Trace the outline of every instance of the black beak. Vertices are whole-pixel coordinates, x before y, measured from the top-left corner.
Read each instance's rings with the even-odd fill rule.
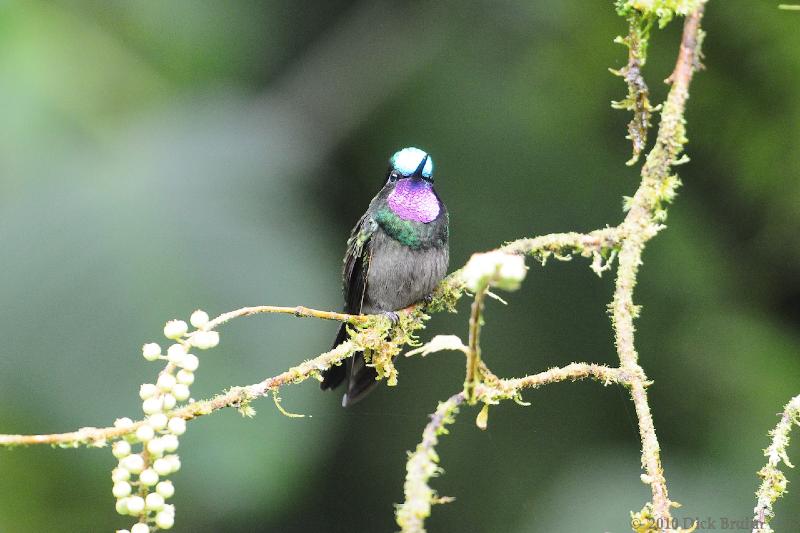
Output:
[[[425,166],[428,161],[429,157],[427,154],[414,172],[413,175],[414,178],[423,178],[422,172],[423,172]]]

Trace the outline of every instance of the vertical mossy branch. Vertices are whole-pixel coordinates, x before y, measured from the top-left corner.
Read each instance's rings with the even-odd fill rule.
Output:
[[[620,227],[625,237],[619,251],[617,276],[611,310],[617,349],[621,368],[642,378],[633,381],[630,386],[630,392],[636,411],[642,445],[642,465],[645,471],[643,480],[651,486],[653,517],[663,523],[669,518],[671,505],[660,459],[660,450],[646,393],[647,380],[639,363],[634,341],[634,319],[639,315],[639,309],[632,300],[645,244],[663,228],[662,223],[666,216],[664,205],[673,199],[680,181],[672,172],[672,167],[681,162],[680,155],[686,142],[684,113],[692,75],[699,66],[700,46],[704,35],[700,27],[705,2],[701,1],[686,19],[677,62],[674,70],[667,81],[672,84],[667,99],[663,106],[657,139],[641,170],[641,185],[628,204],[629,212]]]
[[[778,468],[781,462],[790,468],[794,468],[788,457],[787,452],[790,441],[790,432],[794,425],[800,425],[800,394],[791,399],[782,412],[780,420],[774,429],[769,432],[771,439],[770,445],[764,450],[764,454],[767,458],[767,463],[758,473],[762,481],[756,493],[757,501],[754,511],[753,522],[754,526],[753,533],[772,533],[773,531],[769,523],[774,516],[773,506],[776,501],[785,494],[788,482],[783,472]]]
[[[479,367],[481,360],[480,335],[482,325],[484,302],[488,288],[488,281],[476,293],[471,308],[471,312],[469,322],[469,334],[464,391],[466,396],[467,402],[471,405],[475,403],[475,389],[480,379],[479,373],[480,373]]]
[[[640,11],[634,9],[624,13],[628,20],[629,26],[628,36],[616,38],[615,42],[625,45],[628,49],[628,61],[625,67],[618,70],[610,69],[612,73],[623,78],[628,86],[628,93],[625,99],[611,102],[614,109],[623,109],[632,112],[632,117],[627,127],[628,133],[627,138],[632,142],[632,157],[625,163],[629,166],[635,164],[646,147],[647,143],[647,135],[651,124],[650,120],[654,109],[649,100],[649,89],[642,73],[642,69],[646,62],[647,46],[650,30],[655,17],[643,15]]]
[[[448,499],[439,498],[434,490],[428,484],[429,479],[441,472],[438,455],[435,448],[438,443],[438,437],[447,433],[446,425],[454,423],[458,408],[464,402],[465,396],[463,392],[455,395],[440,404],[431,416],[430,421],[423,431],[423,436],[415,451],[409,454],[404,489],[405,499],[403,504],[398,505],[396,513],[396,519],[403,531],[412,531],[419,532],[424,531],[424,520],[430,515],[431,505],[438,502],[442,503]]]

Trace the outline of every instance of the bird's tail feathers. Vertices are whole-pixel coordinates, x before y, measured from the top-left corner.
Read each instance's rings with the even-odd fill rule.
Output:
[[[362,399],[378,384],[377,379],[377,372],[373,367],[367,366],[362,352],[355,352],[350,360],[350,370],[347,391],[343,397],[342,406],[347,407],[356,403]]]
[[[333,366],[322,372],[323,380],[320,385],[322,390],[334,389],[345,380],[349,372],[349,362],[343,363],[336,366]],[[348,339],[346,323],[342,323],[335,340],[333,344],[334,348],[343,342]]]
[[[333,366],[322,372],[323,381],[321,383],[321,390],[334,389],[347,379],[347,390],[342,399],[342,406],[347,407],[356,403],[365,397],[377,384],[377,373],[375,369],[366,365],[362,351],[354,353],[347,361],[337,366]],[[347,326],[342,323],[332,347],[335,347],[348,339]]]

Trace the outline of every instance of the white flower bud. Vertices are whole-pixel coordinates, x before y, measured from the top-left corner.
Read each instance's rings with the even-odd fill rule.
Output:
[[[120,461],[120,466],[126,469],[130,472],[136,474],[140,473],[144,468],[145,464],[143,458],[138,454],[133,454],[135,455],[130,455],[124,458]]]
[[[150,486],[157,484],[159,480],[159,474],[152,468],[148,468],[139,473],[139,481],[145,485]]]
[[[172,497],[175,491],[173,484],[170,480],[166,480],[158,483],[156,487],[156,492],[162,496],[166,499]]]
[[[176,378],[170,373],[163,372],[159,376],[156,385],[161,391],[169,392],[176,383]]]
[[[188,386],[181,383],[177,383],[172,389],[172,395],[179,401],[183,401],[187,400],[190,396],[190,390]]]
[[[154,429],[157,430],[165,428],[168,422],[168,418],[165,414],[161,413],[156,413],[148,417],[147,424]]]
[[[174,417],[169,420],[168,425],[168,431],[173,434],[178,436],[184,434],[186,430],[186,421],[182,418],[178,417]]]
[[[170,363],[178,364],[187,352],[186,348],[181,344],[177,343],[170,346],[167,351],[167,357]]]
[[[145,400],[152,397],[157,391],[157,387],[153,384],[149,383],[145,383],[140,386],[139,394],[141,399]]]
[[[127,498],[127,507],[130,513],[134,515],[141,513],[144,509],[145,504],[144,499],[139,496],[134,495]],[[132,529],[132,533],[135,531],[135,525]]]
[[[146,508],[149,510],[158,511],[163,509],[165,502],[164,497],[157,493],[151,493],[146,495],[145,502]]]
[[[179,366],[188,371],[192,372],[196,371],[199,366],[199,359],[195,355],[191,354],[186,354],[178,365]]]
[[[166,460],[169,461],[171,470],[173,472],[179,471],[181,467],[181,463],[178,455],[170,455],[165,457]]]
[[[167,322],[164,328],[164,334],[166,338],[173,339],[177,339],[183,336],[187,333],[188,329],[188,325],[184,321],[180,320],[172,320]]]
[[[175,397],[171,394],[164,394],[163,399],[163,406],[166,411],[173,409],[176,405],[177,401]]]
[[[127,506],[127,498],[122,498],[117,500],[115,507],[116,512],[121,515],[129,515],[129,510]],[[121,531],[126,531],[125,529]]]
[[[132,493],[132,488],[130,484],[126,481],[119,481],[114,484],[112,490],[112,494],[117,498],[123,498],[128,496]]]
[[[120,459],[130,455],[131,451],[131,445],[127,441],[121,440],[113,443],[112,448],[112,453],[116,458]]]
[[[132,426],[133,422],[130,418],[126,417],[121,417],[123,418],[117,418],[114,422],[114,427],[119,428],[127,428]]]
[[[120,530],[116,530],[115,533],[130,533],[130,531],[126,529],[118,529]],[[128,514],[126,513],[121,513],[124,514]]]
[[[156,343],[149,343],[142,346],[142,354],[145,359],[149,361],[154,361],[158,359],[161,355],[161,347]]]
[[[194,311],[190,317],[190,323],[196,328],[201,328],[206,325],[209,321],[209,317],[207,313],[199,309]]]
[[[136,432],[136,436],[138,440],[142,442],[146,442],[153,438],[155,434],[154,429],[150,426],[145,424],[139,427]]]
[[[194,372],[182,369],[178,371],[176,376],[177,382],[181,384],[188,385],[186,386],[193,384],[194,380]]]
[[[177,449],[179,445],[179,441],[177,436],[171,433],[163,436],[159,439],[162,441],[164,451],[169,452],[173,452]]]
[[[190,339],[191,344],[196,347],[203,350],[216,347],[219,343],[219,334],[215,331],[201,331],[203,330],[193,333]]]
[[[144,413],[149,415],[153,415],[161,411],[163,407],[163,399],[156,397],[152,397],[145,399],[142,405],[142,409]]]
[[[164,453],[165,449],[165,444],[162,438],[155,438],[147,442],[146,448],[149,453],[155,456],[160,456]]]
[[[161,529],[167,530],[172,528],[174,524],[174,514],[170,512],[162,511],[156,514],[155,521],[156,525]]]
[[[171,504],[166,504],[164,507],[163,512],[166,512],[172,514],[174,517],[175,511],[175,506]]]
[[[526,276],[528,270],[525,264],[524,256],[518,255],[510,255],[505,258],[501,265],[496,286],[502,290],[511,291],[517,290]]]
[[[518,289],[527,272],[523,256],[510,254],[498,250],[490,252],[473,254],[463,270],[462,275],[466,288],[474,293],[480,290],[487,284],[505,290],[512,291]]]
[[[161,476],[166,476],[172,473],[172,465],[171,461],[166,458],[157,458],[153,463],[153,469]]]
[[[121,467],[117,467],[112,470],[112,481],[116,482],[123,481],[129,481],[131,473],[126,469]]]
[[[150,533],[150,529],[148,525],[140,522],[131,527],[131,533]],[[129,506],[130,508],[130,503]]]
[[[462,270],[462,277],[466,286],[470,291],[475,292],[481,288],[487,281],[488,277],[494,274],[495,264],[485,259],[488,254],[473,254],[468,262]]]
[[[164,327],[164,336],[169,339],[178,339],[184,336],[189,329],[189,328],[183,320],[169,320]]]

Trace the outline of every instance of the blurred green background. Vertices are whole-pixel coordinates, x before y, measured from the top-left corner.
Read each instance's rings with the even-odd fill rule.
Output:
[[[381,185],[389,155],[404,145],[423,146],[436,160],[437,188],[451,210],[452,267],[503,241],[556,231],[592,229],[621,221],[621,199],[637,186],[637,169],[623,166],[631,150],[624,136],[628,114],[610,109],[609,102],[625,95],[625,84],[606,70],[623,66],[627,51],[611,41],[627,28],[608,1],[260,1],[97,1],[0,3],[0,251],[0,433],[47,432],[110,424],[117,416],[139,416],[138,385],[152,380],[158,367],[141,360],[140,345],[159,338],[163,323],[200,307],[214,314],[246,305],[269,304],[340,308],[340,262],[349,230]],[[684,504],[675,517],[750,518],[767,434],[783,404],[800,391],[800,149],[800,14],[778,11],[772,1],[712,0],[706,18],[705,71],[696,77],[688,110],[691,163],[679,169],[685,185],[669,214],[669,228],[648,246],[635,300],[644,306],[637,330],[642,363],[652,380],[651,399],[671,497]],[[401,501],[406,451],[415,447],[428,414],[463,382],[463,359],[455,353],[400,361],[400,384],[346,411],[339,407],[340,393],[321,393],[313,382],[282,390],[285,409],[313,416],[287,419],[264,399],[252,421],[229,410],[194,422],[180,444],[183,468],[175,477],[178,532],[392,532],[394,503]],[[588,382],[556,385],[526,394],[527,409],[510,403],[492,409],[487,432],[475,428],[475,411],[466,408],[439,449],[446,475],[432,482],[440,494],[457,496],[455,503],[436,507],[428,528],[435,532],[629,531],[628,514],[650,498],[639,478],[639,444],[632,407],[624,390]],[[616,362],[605,304],[611,299],[612,275],[597,279],[584,260],[533,267],[522,290],[509,296],[509,307],[490,301],[484,338],[484,356],[497,374],[513,377],[578,360]],[[113,511],[110,451],[31,448],[0,452],[0,532],[107,531],[130,524]],[[336,324],[264,315],[224,326],[220,348],[204,354],[192,395],[198,398],[271,375],[329,348]],[[646,74],[657,102],[664,97],[679,38],[679,22],[654,35]],[[438,333],[466,334],[466,300],[455,315],[436,315],[422,338]],[[794,490],[777,508],[776,530],[795,530],[800,502]]]

